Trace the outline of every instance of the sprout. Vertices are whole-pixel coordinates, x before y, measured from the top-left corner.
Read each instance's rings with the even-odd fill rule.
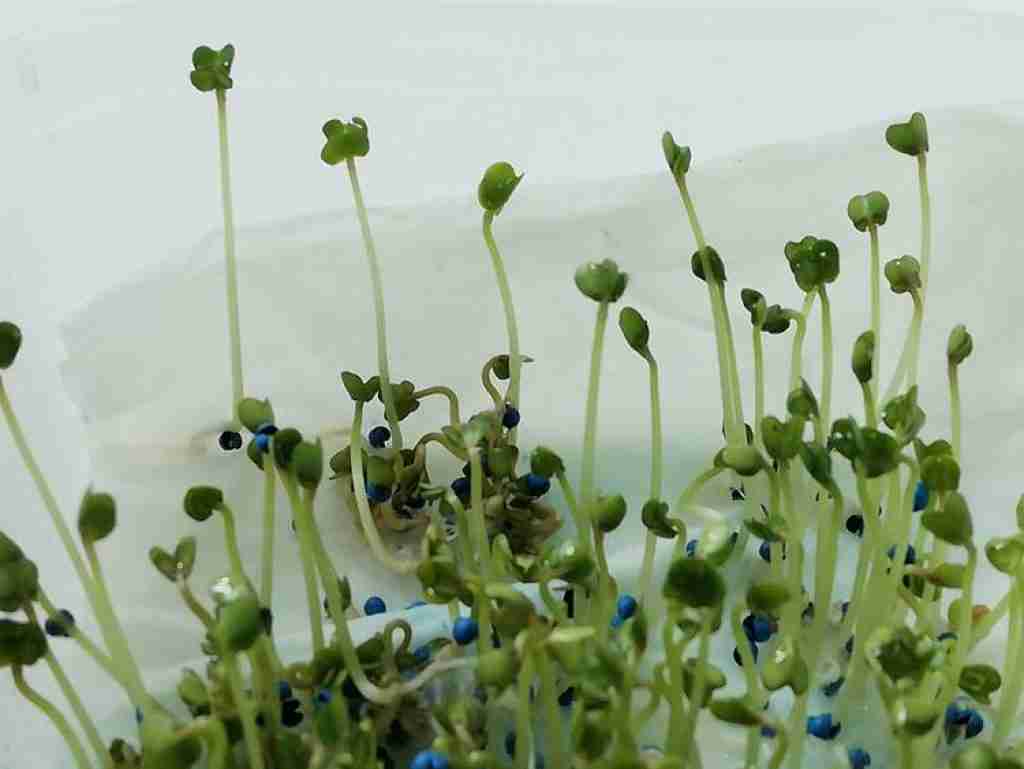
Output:
[[[640,313],[634,307],[625,307],[620,311],[619,320],[619,326],[628,345],[642,355],[647,355],[650,332],[649,325]]]
[[[623,295],[628,282],[628,275],[620,271],[617,264],[612,260],[606,259],[600,262],[589,262],[581,266],[576,270],[574,278],[577,288],[587,297],[598,302],[615,302]]]
[[[296,445],[291,457],[291,464],[300,485],[308,489],[316,489],[320,484],[323,473],[323,450],[319,437],[316,443],[304,441]]]
[[[214,511],[220,508],[224,502],[223,494],[220,489],[210,486],[196,486],[189,489],[186,493],[183,504],[186,514],[191,518],[199,522],[204,522],[212,516]]]
[[[485,171],[478,187],[478,201],[484,210],[495,215],[499,213],[507,202],[523,178],[523,174],[517,175],[512,165],[506,162],[498,162],[489,166]]]
[[[797,242],[787,242],[784,249],[785,255],[798,286],[805,292],[810,292],[836,280],[839,274],[840,264],[838,247],[832,241],[808,235]]]
[[[929,143],[927,127],[925,116],[919,112],[914,112],[908,122],[891,124],[886,129],[885,138],[890,147],[901,153],[912,156],[916,156],[929,151]]]
[[[851,198],[848,204],[847,211],[848,216],[856,229],[862,233],[870,227],[877,227],[885,224],[888,215],[890,204],[886,195],[879,191],[872,191],[863,195],[856,195]]]
[[[596,499],[588,512],[591,519],[599,530],[608,534],[618,528],[627,513],[627,503],[621,494],[608,497],[601,496]]]
[[[321,153],[321,159],[329,165],[336,165],[344,161],[366,156],[369,151],[368,129],[365,121],[360,117],[353,117],[350,123],[335,119],[327,121],[322,128],[326,141]]]
[[[20,349],[22,341],[22,336],[20,328],[12,322],[4,321],[0,323],[0,370],[6,370],[12,365]]]
[[[670,565],[663,588],[663,594],[666,599],[685,607],[698,608],[716,608],[720,606],[726,591],[725,582],[717,570],[706,560],[699,558],[677,558]]]
[[[691,151],[689,146],[681,146],[676,143],[671,133],[667,131],[662,134],[662,146],[665,159],[669,169],[675,179],[680,179],[688,172],[691,162]]]
[[[973,527],[971,515],[965,498],[958,491],[950,491],[945,499],[941,510],[937,509],[928,510],[923,513],[921,519],[921,524],[939,539],[955,546],[969,546],[973,535]]]
[[[859,335],[854,345],[851,360],[851,366],[856,378],[862,385],[871,381],[874,356],[875,356],[876,339],[873,331],[869,330]]]
[[[905,255],[889,261],[885,264],[884,271],[885,277],[889,282],[891,291],[896,294],[906,293],[921,288],[920,265],[917,259],[909,255]]]
[[[953,328],[950,334],[947,346],[947,357],[951,365],[959,366],[973,351],[973,341],[972,337],[963,324],[959,324]]]
[[[353,401],[365,403],[371,401],[379,392],[379,376],[374,376],[364,382],[356,373],[345,371],[341,373],[342,383]]]
[[[275,419],[273,410],[268,399],[260,400],[253,398],[244,398],[237,406],[239,421],[251,432],[255,434],[266,425],[274,423]]]
[[[106,493],[95,493],[89,490],[85,493],[79,509],[78,528],[83,541],[90,544],[105,538],[113,531],[116,525],[116,504],[112,496]]]
[[[758,327],[762,327],[767,319],[768,307],[763,295],[755,289],[745,288],[741,290],[741,300],[743,305],[750,313],[752,325]],[[786,324],[788,328],[788,320]]]
[[[702,251],[698,250],[691,256],[691,269],[694,275],[699,279],[706,282],[706,277],[704,267],[704,258],[707,259],[711,273],[715,281],[721,284],[726,282],[726,275],[724,263],[716,250],[710,246],[706,246]]]
[[[194,87],[201,92],[220,91],[225,91],[233,88],[233,81],[230,75],[235,53],[234,45],[228,44],[218,51],[206,46],[199,46],[192,53],[192,63],[194,68],[190,74],[190,80]]]
[[[531,472],[549,478],[565,472],[565,467],[561,458],[552,450],[543,446],[538,446],[531,454],[530,460]]]

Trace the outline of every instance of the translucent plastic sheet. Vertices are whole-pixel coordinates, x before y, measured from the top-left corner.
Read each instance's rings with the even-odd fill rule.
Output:
[[[144,553],[152,543],[170,547],[186,532],[200,539],[195,585],[202,586],[225,569],[219,522],[196,524],[180,511],[183,492],[196,482],[220,485],[239,516],[243,551],[255,560],[259,545],[260,475],[243,454],[224,456],[214,443],[227,411],[229,387],[220,235],[213,232],[184,260],[167,263],[138,281],[109,290],[66,323],[63,378],[88,427],[96,485],[116,494],[121,512],[119,531],[102,548],[121,615],[148,679],[170,694],[180,664],[197,662],[199,630],[189,625],[173,590],[150,566]],[[536,186],[527,178],[496,223],[519,313],[523,350],[536,361],[524,368],[522,448],[545,443],[563,455],[574,479],[578,476],[587,365],[595,306],[574,289],[571,273],[581,261],[612,257],[632,276],[623,304],[637,305],[652,324],[652,348],[662,368],[667,499],[675,496],[721,445],[716,358],[705,289],[688,271],[693,242],[670,177],[667,173],[565,186]],[[1014,235],[1021,161],[1009,148],[1020,143],[1021,126],[981,111],[929,112],[935,244],[922,348],[921,393],[929,440],[949,433],[944,346],[952,325],[966,322],[976,346],[960,377],[964,406],[964,483],[980,540],[1010,528],[1019,482],[1024,387],[1016,313],[1021,273]],[[728,296],[749,422],[753,388],[750,325],[738,299],[740,287],[757,287],[771,302],[797,308],[801,299],[781,253],[784,242],[811,233],[836,240],[842,255],[842,276],[832,291],[836,347],[835,415],[859,410],[859,392],[849,371],[849,346],[868,325],[867,237],[852,230],[844,212],[849,195],[882,188],[893,202],[889,221],[880,232],[883,259],[919,251],[915,163],[885,147],[882,122],[809,143],[769,146],[710,163],[695,159],[689,182],[709,241],[726,260]],[[328,449],[339,446],[353,410],[337,376],[342,369],[375,373],[372,303],[357,225],[350,213],[324,213],[243,230],[239,238],[241,310],[247,394],[272,398],[279,424],[327,434]],[[478,379],[481,364],[506,348],[503,320],[473,201],[465,199],[401,208],[370,208],[383,266],[393,375],[422,385],[447,384],[461,395],[464,416],[489,405]],[[609,540],[616,575],[627,590],[637,577],[644,531],[639,519],[649,473],[647,371],[610,322],[601,394],[598,463],[600,487],[625,494],[631,505],[626,522]],[[357,605],[374,593],[398,610],[418,596],[416,580],[397,578],[372,559],[331,483],[319,495],[316,513],[336,565],[350,577]],[[305,611],[296,549],[283,494],[279,508],[275,621],[295,659],[307,651]],[[882,382],[888,382],[910,315],[910,301],[883,288]],[[766,337],[769,413],[781,413],[791,339]],[[704,718],[710,768],[733,766],[742,747],[738,735]],[[438,426],[447,419],[446,403],[431,398],[403,425],[410,436]],[[820,314],[815,308],[805,346],[807,379],[819,389]],[[421,608],[406,615],[423,635],[446,632],[444,612]],[[110,734],[131,732],[129,708],[115,699],[106,703]],[[852,541],[844,536],[837,596],[849,590]],[[980,598],[995,602],[1005,583],[986,570],[979,583]],[[721,668],[734,671],[730,634],[723,631],[715,650]],[[724,483],[707,493],[703,502],[732,515]],[[39,723],[40,736],[24,743],[63,749]],[[383,623],[376,617],[354,623],[358,638]],[[368,416],[368,427],[383,420],[378,407]],[[988,651],[998,650],[1003,631],[996,631]],[[669,553],[659,548],[659,576]]]

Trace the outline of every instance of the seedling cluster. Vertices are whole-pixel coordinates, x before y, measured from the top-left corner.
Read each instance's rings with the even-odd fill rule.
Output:
[[[1024,743],[1013,740],[1024,686],[1024,497],[1016,509],[1018,530],[979,546],[961,474],[959,373],[974,345],[964,325],[951,329],[946,356],[951,419],[925,440],[926,415],[917,401],[921,333],[927,302],[932,228],[927,173],[929,135],[922,113],[887,128],[884,141],[917,164],[921,234],[918,252],[881,263],[880,233],[890,216],[890,200],[879,190],[852,197],[847,209],[851,225],[867,236],[869,326],[850,347],[850,371],[861,387],[861,403],[839,410],[832,402],[835,360],[830,294],[840,274],[840,250],[826,236],[797,235],[781,249],[799,292],[799,310],[772,303],[754,288],[728,293],[726,261],[705,239],[689,188],[692,154],[666,133],[661,146],[695,240],[691,273],[705,284],[715,331],[724,443],[684,490],[664,491],[659,373],[649,323],[626,299],[629,276],[611,259],[581,265],[574,286],[595,311],[578,483],[557,453],[542,446],[522,455],[518,433],[538,417],[521,406],[522,355],[512,291],[493,227],[524,177],[503,161],[487,168],[479,184],[483,242],[493,268],[507,329],[507,349],[482,363],[487,408],[464,417],[459,394],[442,384],[422,388],[391,376],[379,262],[357,169],[370,150],[369,124],[360,117],[325,122],[322,160],[343,167],[351,187],[373,289],[378,366],[372,373],[341,372],[339,388],[352,402],[351,442],[334,455],[279,420],[269,400],[245,395],[228,152],[227,111],[235,49],[196,48],[191,83],[215,96],[220,155],[232,402],[220,447],[248,465],[264,492],[261,553],[241,552],[232,505],[219,488],[198,485],[182,492],[186,515],[224,526],[226,571],[204,594],[193,592],[196,539],[151,548],[149,559],[195,620],[206,670],[184,670],[177,689],[183,709],[173,712],[153,697],[119,619],[100,553],[116,526],[118,505],[108,493],[87,489],[72,532],[27,442],[6,391],[23,338],[17,325],[0,322],[0,406],[11,435],[89,600],[101,637],[93,638],[52,600],[32,559],[6,534],[0,534],[0,666],[10,669],[15,687],[62,734],[77,768],[187,769],[201,763],[211,769],[541,769],[694,769],[721,765],[718,746],[701,735],[700,722],[715,719],[746,735],[745,768],[863,767],[1024,769]],[[595,472],[602,360],[610,311],[616,307],[622,339],[646,363],[650,392],[650,490],[635,510],[622,495],[601,487]],[[375,558],[422,588],[423,602],[448,608],[450,638],[418,638],[411,613],[390,610],[381,596],[353,596],[312,514],[316,494],[335,483]],[[294,524],[309,617],[309,655],[282,660],[273,610],[276,495],[283,488]],[[106,743],[57,657],[66,644],[78,644],[137,710],[137,733]],[[897,300],[913,302],[912,321],[883,396],[880,364],[882,277]],[[647,532],[640,577],[630,593],[609,569],[607,544],[628,516],[639,516]],[[771,411],[765,402],[763,334],[793,335],[786,400]],[[749,313],[755,377],[753,418],[745,421],[730,308]],[[974,604],[974,586],[980,551],[1010,581],[1007,594],[994,609]],[[414,440],[402,423],[431,396],[447,399],[449,420]],[[971,651],[1004,619],[1010,630],[1003,670],[971,662]],[[822,373],[816,389],[802,374],[803,344],[816,304],[820,306]],[[78,726],[26,680],[42,664],[55,677]],[[348,628],[361,614],[392,616],[382,631],[357,645]],[[839,548],[856,550],[852,592],[837,594]],[[405,557],[392,544],[393,531],[418,536],[415,558]],[[440,477],[435,458],[446,453],[464,466],[458,478]],[[386,425],[365,425],[367,404],[383,403]],[[654,580],[657,545],[673,556],[663,579]],[[726,635],[733,654],[712,658],[712,639]],[[840,485],[837,464],[848,463],[853,484]],[[740,519],[719,510],[739,506]]]

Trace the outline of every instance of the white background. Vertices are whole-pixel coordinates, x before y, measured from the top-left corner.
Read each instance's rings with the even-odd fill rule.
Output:
[[[182,335],[211,356],[222,350],[218,286],[191,307],[180,265],[215,282],[219,219],[213,98],[193,92],[187,78],[190,51],[199,43],[236,45],[235,88],[229,99],[241,264],[263,265],[262,282],[243,276],[243,321],[248,329],[277,329],[312,306],[336,311],[334,334],[297,345],[287,363],[324,381],[296,386],[258,371],[251,378],[313,428],[340,367],[369,369],[373,352],[362,334],[370,308],[357,247],[342,250],[353,281],[308,298],[287,290],[290,271],[311,292],[326,268],[305,245],[348,236],[350,198],[339,174],[319,162],[320,126],[327,118],[361,113],[370,123],[372,153],[361,166],[369,204],[401,207],[379,219],[386,273],[445,278],[427,297],[410,290],[389,304],[389,320],[417,384],[457,368],[468,386],[480,361],[503,345],[501,320],[476,234],[472,201],[480,171],[495,159],[509,159],[528,173],[516,200],[527,223],[517,230],[515,205],[502,216],[508,251],[536,236],[529,274],[507,256],[523,319],[525,348],[549,355],[534,377],[540,436],[553,442],[576,433],[582,414],[582,394],[563,406],[550,399],[546,376],[580,386],[591,311],[570,287],[571,267],[585,259],[613,255],[635,272],[633,300],[682,337],[695,359],[678,364],[686,404],[669,394],[667,460],[695,470],[702,447],[714,444],[716,384],[701,292],[684,266],[692,247],[664,176],[658,136],[666,127],[694,148],[694,187],[712,242],[727,243],[756,285],[791,286],[780,261],[783,240],[823,230],[843,246],[849,313],[862,311],[863,247],[842,216],[848,195],[878,186],[894,196],[892,256],[917,250],[912,164],[884,148],[879,127],[919,109],[932,116],[937,224],[935,290],[963,311],[943,316],[925,350],[936,356],[952,323],[963,319],[992,333],[977,345],[981,377],[965,385],[965,413],[986,415],[985,427],[964,435],[982,465],[1009,469],[1018,438],[1021,377],[1009,301],[1021,294],[1016,207],[1019,131],[992,116],[1018,116],[1023,22],[1010,3],[977,3],[974,9],[929,9],[925,5],[683,8],[678,4],[278,4],[178,3],[40,3],[5,10],[1,54],[0,315],[20,323],[27,337],[16,367],[5,378],[36,451],[69,515],[88,481],[103,476],[122,501],[124,525],[110,554],[128,623],[144,635],[147,614],[175,607],[144,560],[147,546],[188,531],[172,493],[188,481],[178,477],[152,501],[134,483],[153,469],[144,455],[135,475],[119,467],[89,467],[89,447],[142,446],[208,426],[227,390],[226,365],[207,376],[180,346]],[[82,597],[11,445],[0,439],[1,525],[41,564],[45,584],[66,605],[80,610]],[[40,717],[20,706],[0,740],[0,766],[18,766],[54,741]],[[628,409],[606,392],[605,447],[624,455],[645,449],[645,397]],[[426,227],[462,227],[451,257],[469,266],[412,261],[418,236],[400,223],[406,214]],[[978,482],[988,533],[1007,529],[1016,490],[1010,477],[998,493]],[[607,212],[608,228],[626,239],[559,240],[551,234],[588,212]],[[151,288],[165,284],[182,315],[160,314],[120,286],[139,280]],[[428,341],[420,298],[455,339],[437,345],[449,358],[419,355]],[[619,351],[608,381],[631,373],[628,387],[642,388],[637,362]],[[933,368],[931,391],[939,432],[945,424],[941,368]],[[175,663],[151,638],[139,652],[150,669]],[[254,301],[246,286],[275,308],[274,321],[252,319]],[[295,242],[295,264],[274,262],[272,243]],[[894,331],[904,328],[903,305],[887,295]],[[125,499],[151,502],[148,519],[124,509]],[[491,316],[465,322],[480,296]],[[847,346],[838,345],[837,380],[845,379]],[[175,419],[152,421],[150,395],[156,404]],[[790,228],[777,231],[765,210],[775,211]],[[866,155],[853,153],[852,141],[876,143]],[[659,209],[628,209],[632,195]],[[793,288],[770,301],[797,304]],[[865,126],[822,145],[816,138]],[[733,323],[745,340],[745,320],[734,311]],[[100,707],[105,695],[89,690],[86,699]],[[696,419],[698,440],[680,431]],[[860,330],[865,315],[851,316],[849,329]],[[338,420],[350,414],[338,392]],[[743,188],[744,167],[758,178]],[[339,361],[322,357],[335,344]]]

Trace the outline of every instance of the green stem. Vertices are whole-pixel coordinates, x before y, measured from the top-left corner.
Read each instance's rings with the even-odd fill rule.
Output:
[[[959,460],[961,452],[961,402],[959,386],[958,367],[955,363],[949,362],[947,367],[949,384],[951,419],[951,430],[953,454],[954,459]]]
[[[817,295],[813,292],[807,292],[805,297],[801,312],[793,318],[797,324],[797,330],[794,336],[791,358],[790,379],[789,390],[791,391],[799,386],[802,369],[802,349],[807,329],[807,321]]]
[[[12,665],[12,674],[15,685],[24,698],[36,707],[48,717],[67,744],[75,763],[79,769],[91,769],[91,764],[86,755],[85,749],[65,717],[56,706],[28,685],[24,678],[22,665]]]
[[[215,618],[197,599],[183,574],[179,573],[178,578],[176,583],[180,594],[184,602],[205,628],[212,628],[215,622]]]
[[[509,344],[510,381],[508,391],[508,399],[511,405],[518,407],[520,401],[521,363],[518,328],[509,284],[503,261],[492,232],[494,212],[488,211],[483,214],[483,235],[490,255],[504,310]],[[510,443],[514,445],[516,430],[510,430]]]
[[[742,391],[740,386],[734,340],[729,312],[725,301],[724,284],[716,282],[715,288],[720,314],[722,319],[731,394],[733,401],[734,414],[736,421],[736,428],[740,436],[742,445],[746,445],[746,432],[742,401]]]
[[[761,424],[764,416],[765,385],[764,380],[764,364],[762,330],[760,326],[752,326],[752,335],[755,369],[755,422],[754,426],[755,444],[763,448],[762,428]]]
[[[439,385],[426,388],[416,391],[411,395],[413,399],[418,400],[431,395],[442,395],[449,401],[449,424],[455,427],[461,423],[460,411],[458,398],[455,392],[448,387]]]
[[[483,473],[479,447],[467,447],[471,466],[471,499],[473,510],[473,515],[469,517],[471,530],[479,562],[480,575],[486,580],[491,578],[491,558],[490,547],[486,530],[485,516],[483,502]]]
[[[900,743],[901,769],[914,769],[913,752],[912,747],[913,743],[913,739],[909,737],[904,737],[900,739]]]
[[[1004,670],[1005,682],[998,706],[998,711],[995,720],[995,729],[992,739],[993,747],[1000,752],[1010,731],[1017,723],[1016,715],[1019,711],[1022,688],[1024,688],[1024,654],[1020,647],[1022,628],[1022,605],[1020,579],[1015,577],[1011,584],[1010,614],[1008,640],[1006,650]]]
[[[921,243],[921,264],[922,300],[927,291],[931,250],[931,205],[927,173],[927,153],[920,153],[917,157],[918,166],[919,198],[921,217],[920,221],[921,229],[920,235]]]
[[[712,467],[698,475],[683,491],[679,496],[676,503],[674,511],[678,516],[683,517],[685,513],[685,509],[704,485],[719,474],[724,471],[724,468],[718,467]]]
[[[411,559],[398,559],[389,552],[381,538],[369,506],[365,488],[362,455],[362,434],[361,434],[364,403],[356,402],[351,435],[351,446],[353,489],[362,526],[371,550],[378,560],[394,572],[404,575],[412,574],[418,568],[419,562]]]
[[[684,690],[682,668],[683,645],[675,642],[674,637],[676,622],[670,617],[663,625],[663,643],[669,670],[670,684],[665,693],[670,706],[670,714],[665,742],[667,756],[682,758],[685,744],[683,739],[687,722],[686,711],[683,699]]]
[[[776,733],[776,747],[771,756],[768,769],[779,769],[789,748],[789,737],[787,731],[780,722],[773,722],[772,725]],[[802,727],[801,731],[805,730]]]
[[[530,698],[530,690],[534,676],[532,655],[526,654],[523,659],[518,678],[518,696],[516,717],[515,769],[529,769],[533,753],[532,714]]]
[[[879,363],[881,350],[881,341],[880,332],[881,328],[880,305],[880,252],[877,226],[872,223],[869,227],[870,243],[870,284],[871,328],[875,341],[875,349],[872,357],[871,382],[878,382]],[[877,407],[877,403],[872,400],[872,411]]]
[[[208,769],[227,769],[230,748],[226,730],[223,724],[218,718],[210,717],[198,717],[192,721],[190,725],[178,731],[175,735],[180,741],[194,736],[198,736],[206,741],[208,750],[207,759]]]
[[[730,614],[730,621],[735,643],[741,657],[744,676],[746,680],[748,697],[751,698],[754,709],[759,712],[763,704],[763,693],[760,686],[756,664],[754,660],[749,641],[742,627],[742,614],[744,610],[744,604],[738,601],[734,604]]]
[[[224,524],[226,550],[233,581],[237,587],[248,585],[249,581],[245,574],[240,548],[238,542],[236,521],[234,513],[226,502],[222,502],[218,508],[222,515]]]
[[[378,370],[380,381],[380,390],[384,397],[386,416],[391,432],[393,449],[400,450],[404,447],[390,379],[383,288],[380,266],[367,215],[354,158],[348,157],[346,163],[369,266],[374,298],[378,360]]]
[[[835,579],[838,531],[841,523],[844,500],[839,488],[833,484],[829,492],[833,497],[832,515],[820,522],[816,546],[815,583],[815,603],[816,609],[812,637],[811,652],[808,661],[809,667],[814,670],[820,651],[826,627]]]
[[[789,765],[790,769],[802,769],[803,757],[807,729],[806,724],[809,692],[806,691],[796,699],[791,710],[789,726],[786,730],[778,730],[777,735],[785,733],[789,735],[792,742],[788,746],[790,750],[790,760]],[[816,617],[818,611],[816,606]]]
[[[268,609],[272,609],[273,591],[273,562],[275,539],[275,531],[276,495],[274,463],[269,455],[264,460],[264,484],[263,535],[261,553],[261,577],[260,596],[261,604]]]
[[[138,665],[132,654],[122,627],[115,613],[94,543],[85,540],[83,545],[93,576],[92,582],[95,589],[97,602],[94,612],[106,645],[112,657],[122,668],[126,683],[131,692],[132,703],[145,713],[152,701],[146,692]]]
[[[822,375],[820,420],[826,431],[831,427],[830,415],[832,395],[832,386],[834,362],[833,349],[833,339],[831,307],[826,289],[823,284],[818,291],[820,297],[822,309]]]
[[[685,755],[688,761],[698,762],[699,750],[695,740],[700,715],[705,694],[706,682],[705,670],[709,654],[709,646],[713,616],[709,610],[705,610],[701,626],[699,638],[698,661],[694,674],[693,692],[686,732]]]
[[[915,289],[911,291],[911,296],[914,306],[912,318],[904,348],[901,354],[897,368],[887,389],[882,404],[886,403],[898,393],[905,377],[908,381],[908,388],[916,383],[917,371],[917,356],[916,351],[919,347],[920,333],[923,317],[923,295]]]
[[[662,491],[663,459],[663,443],[658,364],[649,350],[644,356],[648,363],[649,373],[651,424],[651,462],[650,499],[660,499]],[[641,604],[646,604],[652,578],[657,539],[653,532],[648,531],[645,540],[645,547],[641,575],[640,596]]]
[[[67,554],[71,560],[80,582],[95,614],[97,610],[98,597],[87,568],[47,481],[30,448],[9,399],[2,376],[0,376],[0,410],[2,410],[13,441],[19,452],[26,468],[35,485],[44,505],[47,510]]]
[[[229,331],[233,402],[230,410],[232,426],[237,430],[240,426],[236,409],[244,394],[241,351],[237,271],[235,248],[235,230],[233,209],[227,124],[226,99],[226,91],[219,89],[216,91],[219,145],[220,179],[224,228],[224,240],[228,326]]]
[[[483,387],[491,398],[496,411],[500,412],[504,407],[504,401],[503,397],[490,377],[496,360],[501,356],[497,356],[487,361],[481,371],[481,382]]]
[[[602,354],[608,314],[608,302],[601,301],[598,307],[593,338],[587,396],[584,438],[582,454],[582,468],[580,489],[581,501],[584,506],[592,502],[594,497],[595,456],[596,446],[598,401]]]
[[[79,629],[77,625],[73,625],[69,630],[70,637],[93,659],[95,663],[120,685],[130,695],[130,691],[126,682],[125,674],[92,638]],[[59,618],[59,611],[40,587],[38,593],[37,598],[48,618]]]
[[[311,526],[300,498],[295,478],[286,471],[280,476],[291,506],[298,540],[311,631],[312,645],[314,653],[325,649],[325,644],[319,590],[317,586],[316,555]],[[353,467],[357,458],[361,463],[360,448],[353,448]]]
[[[472,549],[470,530],[469,517],[463,505],[454,492],[449,490],[446,494],[446,499],[455,512],[457,532],[456,542],[458,547],[461,561],[467,572],[472,572],[475,567]]]
[[[249,763],[248,769],[263,769],[265,765],[259,731],[252,711],[251,702],[247,701],[244,682],[237,662],[237,658],[234,652],[226,651],[222,657],[228,676],[228,681],[240,720]]]
[[[590,524],[586,515],[579,507],[571,485],[564,471],[558,471],[556,476],[577,530],[579,541],[582,548],[588,553],[592,551],[592,544],[589,536]]]
[[[550,662],[546,657],[543,650],[539,650],[535,656],[538,677],[540,682],[540,696],[545,716],[545,754],[552,769],[569,769],[570,765],[562,735],[562,721],[555,688],[555,676]]]
[[[112,767],[112,761],[93,720],[86,709],[80,697],[68,678],[62,666],[49,648],[44,658],[60,689],[76,717],[92,749],[96,754],[99,766]],[[39,625],[38,618],[31,603],[26,603],[23,608],[29,620],[35,625]]]
[[[865,382],[861,384],[865,415],[866,424],[873,429],[877,429],[878,421],[876,406],[876,394],[871,382]]]

